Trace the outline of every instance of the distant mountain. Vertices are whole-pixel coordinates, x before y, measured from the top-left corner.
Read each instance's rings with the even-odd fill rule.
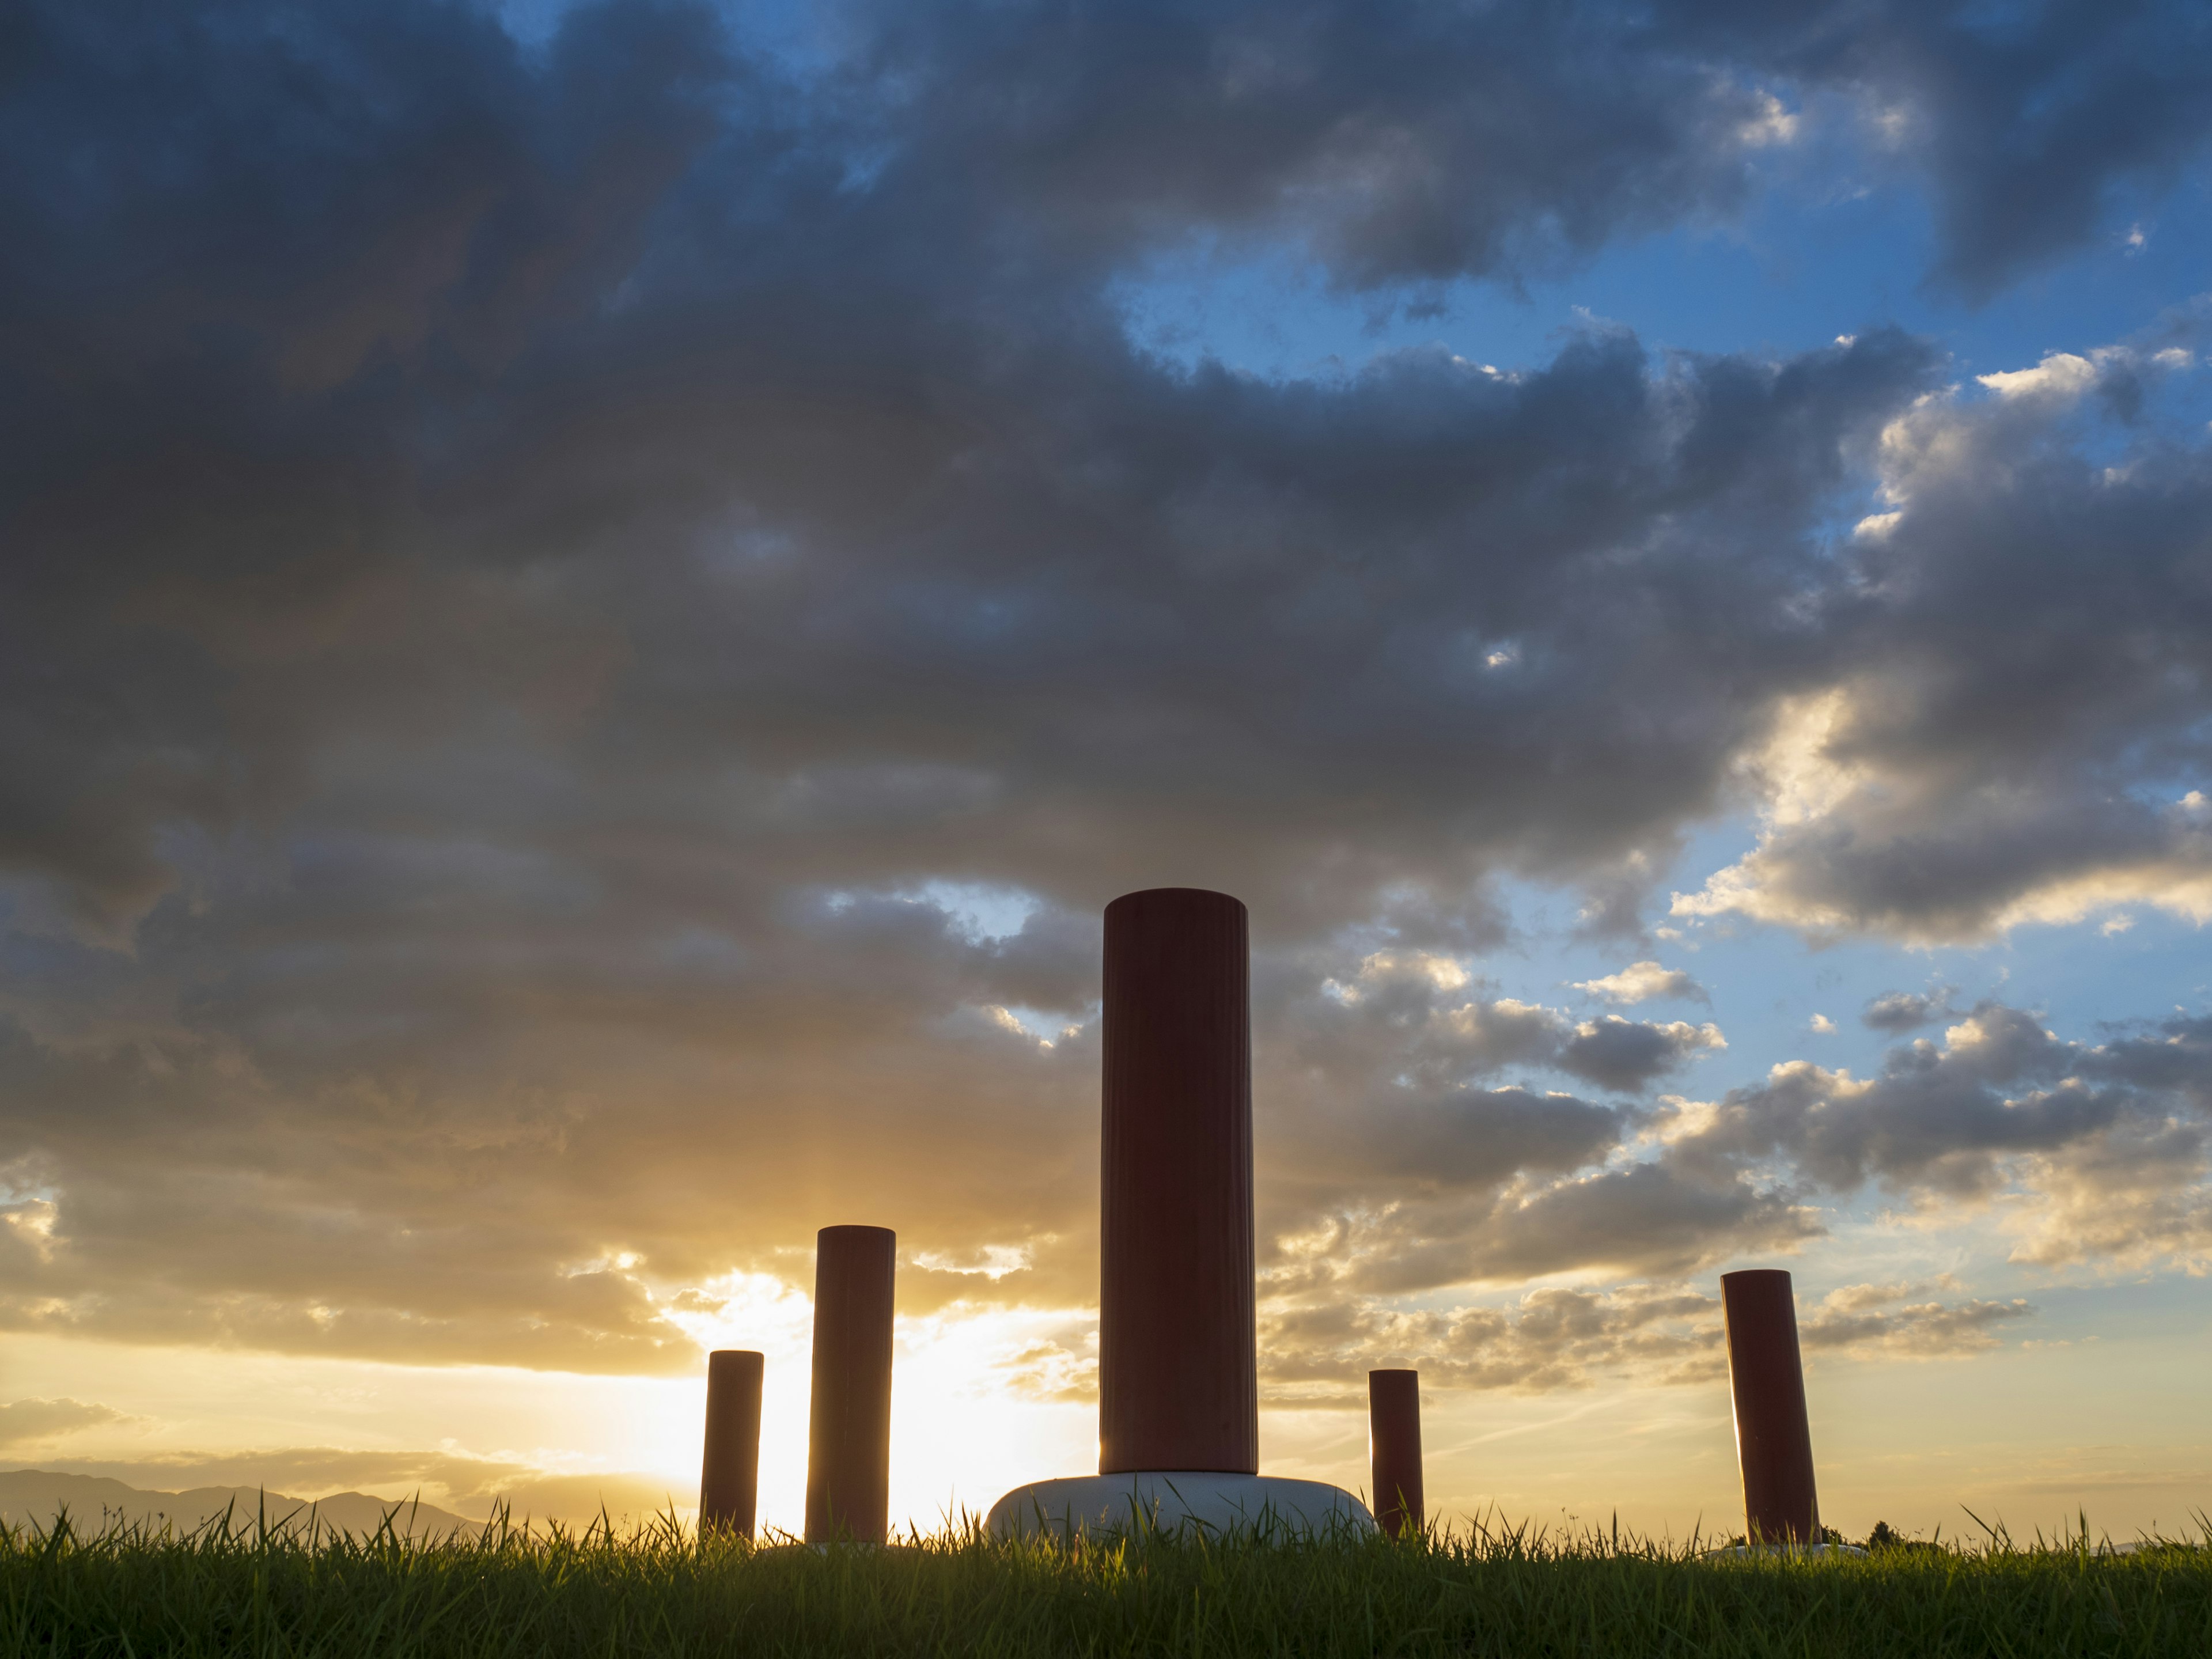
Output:
[[[460,1528],[473,1532],[481,1525],[434,1506],[383,1499],[355,1492],[337,1493],[312,1502],[248,1487],[204,1487],[173,1492],[138,1489],[112,1479],[26,1469],[0,1474],[0,1519],[14,1526],[33,1522],[44,1528],[64,1508],[75,1527],[94,1530],[112,1519],[173,1522],[179,1530],[193,1528],[230,1507],[236,1522],[250,1528],[264,1512],[271,1527],[289,1521],[364,1535],[374,1534],[388,1513],[402,1535],[441,1535]]]

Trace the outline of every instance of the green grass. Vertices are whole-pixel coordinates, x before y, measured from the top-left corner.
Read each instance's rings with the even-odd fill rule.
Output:
[[[127,1527],[82,1535],[70,1526],[0,1532],[0,1656],[68,1655],[2212,1655],[2212,1546],[2177,1544],[2106,1555],[2081,1538],[2020,1549],[1999,1534],[1980,1549],[1883,1550],[1863,1559],[1701,1560],[1687,1547],[1500,1528],[1423,1542],[1128,1540],[1074,1553],[948,1534],[903,1550],[756,1548],[662,1525],[629,1535],[491,1528],[482,1540],[428,1543],[264,1532],[250,1522],[180,1535]]]

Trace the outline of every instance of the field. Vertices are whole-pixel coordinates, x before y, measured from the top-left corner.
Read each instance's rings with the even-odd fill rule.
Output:
[[[1977,1549],[1885,1549],[1863,1558],[1705,1561],[1692,1551],[1607,1535],[1564,1538],[1503,1528],[1421,1542],[1126,1540],[1073,1553],[951,1535],[890,1551],[749,1547],[662,1525],[629,1535],[501,1529],[441,1543],[267,1530],[247,1521],[179,1538],[140,1528],[11,1530],[0,1536],[0,1655],[2212,1655],[2212,1550],[2204,1540],[2106,1553],[2083,1537],[2018,1548],[2000,1534]]]

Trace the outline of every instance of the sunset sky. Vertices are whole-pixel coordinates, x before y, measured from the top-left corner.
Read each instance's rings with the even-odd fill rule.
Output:
[[[1132,888],[1217,887],[1252,915],[1262,1471],[1364,1484],[1366,1370],[1422,1370],[1431,1512],[1672,1530],[1740,1528],[1717,1280],[1744,1265],[1795,1273],[1825,1519],[1847,1530],[2183,1527],[2212,1483],[2212,9],[2111,0],[1654,3],[835,0],[807,4],[30,0],[0,27],[0,1464],[314,1495],[348,1488],[544,1516],[694,1504],[707,1348],[767,1352],[762,1518],[799,1522],[814,1230],[867,1222],[900,1236],[892,1513],[921,1524],[1095,1462],[1100,910]]]

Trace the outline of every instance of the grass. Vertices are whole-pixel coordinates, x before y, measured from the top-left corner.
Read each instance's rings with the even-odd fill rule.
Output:
[[[2212,1539],[2110,1554],[2079,1537],[2017,1547],[1999,1531],[1978,1548],[1877,1550],[1865,1557],[1705,1561],[1690,1547],[1498,1527],[1420,1540],[1125,1538],[1078,1552],[988,1542],[970,1528],[896,1550],[772,1548],[690,1534],[670,1521],[620,1537],[610,1528],[528,1530],[495,1523],[481,1536],[434,1542],[268,1528],[234,1517],[185,1534],[136,1526],[0,1529],[0,1656],[304,1655],[1424,1655],[1971,1656],[2212,1654]]]

